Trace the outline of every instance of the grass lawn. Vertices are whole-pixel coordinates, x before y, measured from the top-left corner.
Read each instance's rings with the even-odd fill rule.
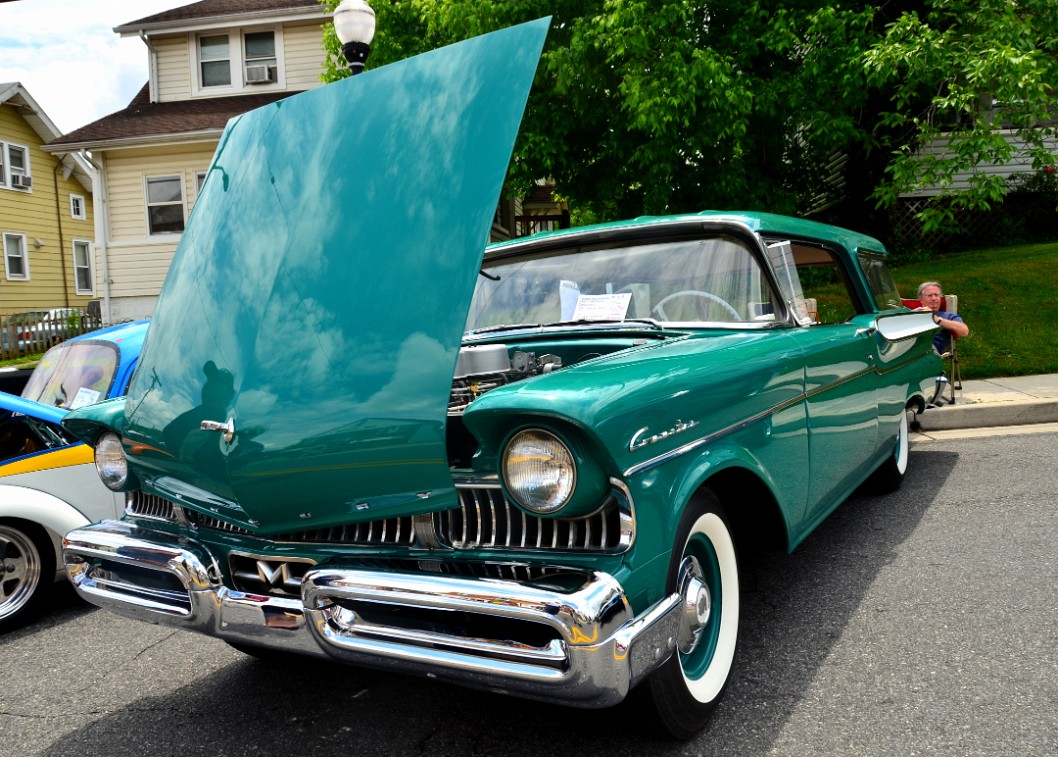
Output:
[[[963,378],[977,378],[1058,373],[1058,242],[946,254],[925,262],[905,265],[891,270],[903,297],[915,298],[919,283],[928,280],[940,281],[945,292],[957,294],[959,313],[970,327],[971,335],[958,343]]]

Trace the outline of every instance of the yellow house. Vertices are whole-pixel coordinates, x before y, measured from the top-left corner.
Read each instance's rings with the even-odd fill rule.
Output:
[[[80,156],[67,151],[48,154],[41,146],[63,135],[21,84],[0,82],[0,238],[3,254],[0,281],[0,316],[20,312],[65,307],[85,309],[96,293],[95,262],[93,258],[94,220],[91,166]]]
[[[149,59],[149,80],[126,108],[51,141],[46,151],[87,153],[97,172],[95,190],[98,217],[95,232],[103,320],[109,323],[149,316],[223,130],[230,117],[319,85],[324,62],[321,26],[330,18],[317,0],[203,0],[115,27],[117,34],[143,39]]]

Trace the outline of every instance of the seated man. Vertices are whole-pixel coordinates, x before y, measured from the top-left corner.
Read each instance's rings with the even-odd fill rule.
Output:
[[[934,322],[942,328],[935,334],[933,342],[934,348],[939,354],[943,355],[951,351],[952,337],[962,338],[968,336],[970,330],[961,317],[954,313],[940,310],[943,299],[942,289],[938,282],[931,281],[922,283],[918,290],[918,297],[923,309],[933,311]]]

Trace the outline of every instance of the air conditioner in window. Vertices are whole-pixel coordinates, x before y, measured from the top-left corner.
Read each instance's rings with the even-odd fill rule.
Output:
[[[246,82],[249,84],[268,83],[273,81],[272,74],[272,69],[268,66],[264,65],[246,66]]]
[[[12,174],[11,179],[12,187],[29,189],[32,185],[32,180],[30,176],[16,174]]]

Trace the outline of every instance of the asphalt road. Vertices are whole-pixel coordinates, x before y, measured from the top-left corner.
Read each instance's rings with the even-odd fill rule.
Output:
[[[1001,756],[1058,755],[1058,433],[935,440],[912,446],[912,472],[900,493],[883,497],[859,494],[848,501],[791,556],[769,555],[745,559],[742,634],[736,677],[708,729],[687,745],[652,741],[636,730],[636,708],[626,704],[608,711],[575,711],[419,680],[304,662],[264,664],[213,640],[131,621],[83,606],[68,589],[41,624],[0,637],[0,757],[160,755],[548,755],[900,755]]]

